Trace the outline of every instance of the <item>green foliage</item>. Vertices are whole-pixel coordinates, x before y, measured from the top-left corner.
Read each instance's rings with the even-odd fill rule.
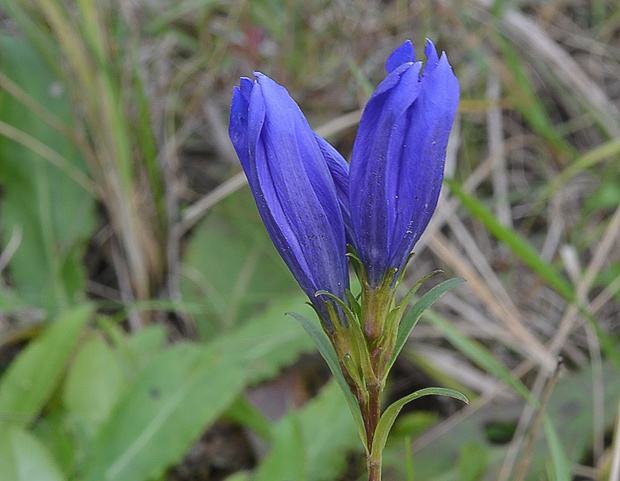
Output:
[[[2,430],[3,434],[0,438],[0,479],[19,481],[62,481],[66,479],[54,461],[52,456],[43,444],[33,435],[22,428],[15,426],[9,426]]]
[[[372,448],[372,452],[382,452],[387,440],[390,430],[402,408],[408,403],[421,397],[431,395],[451,397],[468,404],[468,400],[464,395],[457,391],[445,388],[424,388],[402,398],[387,407],[381,416],[376,430]]]
[[[114,350],[106,341],[103,335],[99,332],[94,331],[89,333],[83,341],[72,362],[71,368],[66,379],[63,394],[63,403],[68,412],[72,413],[70,421],[75,432],[84,436],[84,442],[91,442],[95,434],[110,414],[126,384],[120,360],[115,354]]]
[[[462,445],[460,450],[458,462],[458,481],[477,481],[482,479],[487,468],[486,459],[486,450],[484,446],[467,442]]]
[[[316,347],[328,365],[338,385],[342,391],[349,406],[350,411],[353,417],[361,440],[365,443],[366,436],[364,424],[358,403],[345,380],[344,375],[340,367],[336,353],[326,334],[322,330],[317,323],[311,321],[305,317],[295,313],[291,313],[301,324],[315,344]]]
[[[275,425],[272,449],[258,470],[254,481],[287,481],[293,479],[297,481],[329,481],[343,472],[346,467],[346,459],[342,453],[360,451],[361,446],[357,437],[355,426],[342,396],[342,390],[336,383],[332,382],[322,389],[321,393],[298,412],[293,411]]]
[[[94,203],[88,180],[84,175],[85,162],[80,153],[70,141],[45,122],[39,113],[30,110],[8,92],[3,89],[0,94],[0,175],[3,185],[0,225],[4,247],[14,235],[18,239],[18,246],[9,264],[11,280],[21,299],[30,306],[43,307],[53,314],[84,299],[85,279],[82,257],[85,251],[85,245],[95,226]],[[34,102],[47,112],[52,112],[58,122],[68,124],[72,121],[66,92],[29,45],[13,37],[1,36],[0,41],[0,71],[7,80],[17,85]]]
[[[112,416],[97,433],[83,464],[82,477],[86,480],[147,479],[161,475],[165,469],[175,461],[179,461],[195,439],[199,437],[205,426],[214,421],[239,393],[244,384],[243,370],[236,364],[223,362],[217,351],[186,344],[180,344],[168,348],[150,364],[118,401]]]
[[[277,254],[257,214],[251,198],[247,192],[239,192],[232,196],[219,208],[198,225],[189,242],[183,259],[185,267],[181,287],[185,302],[203,304],[202,316],[197,316],[199,332],[205,339],[241,323],[250,315],[256,306],[287,295],[297,295],[300,291],[291,275]]]
[[[81,307],[62,315],[18,356],[0,381],[0,425],[3,429],[28,427],[38,415],[36,436],[18,430],[0,448],[0,458],[8,467],[0,469],[19,469],[10,466],[24,462],[20,450],[27,443],[43,443],[51,447],[54,455],[63,459],[64,476],[86,480],[122,479],[143,480],[161,476],[169,466],[179,461],[208,425],[230,409],[232,418],[255,428],[270,440],[274,436],[268,424],[240,397],[245,386],[273,377],[282,367],[293,362],[303,352],[311,349],[311,342],[300,327],[283,313],[286,304],[280,302],[253,323],[248,323],[208,344],[177,343],[171,346],[163,343],[162,330],[154,325],[129,337],[121,334],[104,320],[100,321],[103,330],[84,329],[86,322],[92,318],[92,307]],[[33,469],[49,462],[51,454],[44,449],[33,449],[33,455],[42,457],[32,461]],[[309,438],[315,438],[312,416],[304,417]],[[340,398],[318,408],[326,410],[341,402]],[[291,305],[299,305],[299,299],[286,301]],[[54,398],[56,392],[60,393],[60,405]],[[60,470],[50,469],[50,476]]]
[[[402,350],[410,336],[411,332],[425,311],[433,305],[441,296],[465,280],[461,278],[454,278],[445,281],[431,289],[414,304],[409,311],[403,318],[398,328],[398,335],[396,341],[395,350],[387,370],[389,370]]]
[[[28,346],[12,364],[0,380],[0,427],[8,424],[24,427],[30,424],[40,412],[58,385],[64,373],[65,365],[75,347],[84,326],[92,316],[92,306],[86,306],[77,308],[58,317],[46,332]]]

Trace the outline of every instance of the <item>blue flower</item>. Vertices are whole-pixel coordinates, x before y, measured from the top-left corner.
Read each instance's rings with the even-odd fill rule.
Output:
[[[242,77],[239,87],[234,88],[230,117],[229,134],[246,175],[260,214],[275,246],[299,284],[310,299],[327,329],[333,331],[333,324],[327,304],[332,302],[326,295],[314,296],[321,289],[343,300],[349,281],[346,254],[346,237],[342,206],[346,201],[349,168],[347,163],[331,146],[312,131],[300,109],[285,89],[263,74],[255,73],[257,80]],[[341,323],[346,324],[344,317],[339,315]],[[332,312],[340,312],[337,305]]]
[[[346,257],[346,244],[352,244],[365,269],[365,282],[375,288],[395,281],[386,277],[395,269],[400,272],[434,212],[442,183],[446,145],[459,100],[459,86],[444,53],[441,58],[430,40],[425,49],[427,60],[422,74],[422,62],[416,62],[412,44],[407,40],[392,53],[386,62],[387,76],[376,89],[365,108],[354,145],[350,167],[331,145],[312,131],[298,106],[285,89],[263,74],[256,72],[257,81],[242,77],[239,87],[234,88],[230,119],[229,133],[246,175],[263,221],[278,251],[302,288],[311,300],[326,328],[332,331],[334,322],[329,312],[336,312],[342,325],[347,325],[339,307],[328,308],[329,296],[315,294],[322,289],[345,301],[349,281]]]
[[[443,178],[446,145],[459,100],[459,86],[445,55],[438,58],[435,47],[429,40],[425,50],[427,61],[421,74],[422,62],[416,62],[413,47],[409,40],[392,53],[386,62],[387,76],[376,89],[363,112],[352,154],[349,181],[349,198],[353,244],[366,270],[369,286],[378,287],[392,268],[403,269],[414,246],[425,229],[436,207]]]

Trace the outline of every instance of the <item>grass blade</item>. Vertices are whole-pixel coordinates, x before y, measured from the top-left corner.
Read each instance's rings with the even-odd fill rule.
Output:
[[[462,203],[465,208],[498,240],[508,246],[513,253],[543,278],[546,282],[569,302],[575,301],[575,293],[573,288],[553,266],[543,260],[537,251],[532,247],[530,243],[514,230],[500,223],[494,215],[475,197],[467,193],[452,179],[445,179],[451,191]]]

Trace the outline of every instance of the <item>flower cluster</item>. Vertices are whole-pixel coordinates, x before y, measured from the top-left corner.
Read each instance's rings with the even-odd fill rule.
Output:
[[[278,251],[315,308],[327,332],[333,332],[337,323],[345,327],[348,321],[334,297],[346,303],[349,280],[347,260],[347,245],[351,246],[356,260],[361,266],[362,285],[371,290],[391,289],[404,268],[412,250],[427,225],[436,206],[442,182],[446,145],[459,100],[459,85],[445,54],[438,56],[434,45],[429,40],[425,50],[427,63],[416,62],[413,45],[408,40],[392,53],[386,62],[387,75],[374,92],[364,109],[349,165],[329,143],[313,132],[298,106],[285,89],[263,74],[255,72],[256,80],[243,77],[233,93],[229,133],[246,175],[263,221]]]

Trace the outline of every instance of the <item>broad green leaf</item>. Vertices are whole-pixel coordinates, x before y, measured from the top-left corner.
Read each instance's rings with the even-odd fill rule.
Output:
[[[129,343],[132,349],[141,355],[154,353],[161,349],[166,344],[166,328],[162,325],[151,325],[132,334],[129,339]]]
[[[64,387],[64,404],[72,421],[86,437],[86,441],[90,441],[98,430],[103,421],[107,418],[118,399],[125,383],[121,364],[119,358],[114,351],[105,341],[100,334],[95,332],[86,342],[82,344],[71,365]]]
[[[245,382],[243,370],[238,364],[227,362],[220,351],[211,348],[207,349],[191,345],[179,344],[168,349],[145,370],[132,388],[125,394],[100,432],[86,458],[83,480],[101,481],[125,479],[139,481],[161,476],[166,468],[179,461],[207,426],[217,418],[241,392]]]
[[[295,411],[292,411],[280,421],[274,430],[274,441],[270,453],[260,465],[253,480],[256,481],[286,481],[290,480],[301,481],[308,481],[308,460],[306,454],[306,449],[298,415]]]
[[[32,434],[16,426],[9,426],[1,432],[0,441],[0,479],[8,481],[62,481],[66,479],[44,445]]]
[[[270,302],[287,294],[296,295],[301,292],[290,273],[278,255],[269,238],[248,192],[244,190],[234,194],[220,204],[193,232],[183,258],[184,266],[181,287],[185,302],[204,304],[204,317],[195,316],[199,331],[203,338],[210,338],[252,317],[256,305]]]
[[[398,330],[397,338],[393,355],[390,362],[387,367],[386,372],[389,372],[397,357],[402,350],[408,339],[411,332],[424,312],[430,307],[444,294],[448,291],[464,281],[464,278],[453,278],[445,281],[431,289],[420,298],[411,308],[401,321]]]
[[[295,362],[301,353],[313,351],[313,343],[296,321],[284,313],[292,309],[309,309],[305,304],[305,297],[300,295],[276,300],[260,313],[253,316],[241,326],[216,338],[209,345],[218,350],[227,358],[225,362],[239,364],[243,366],[248,384],[254,384],[273,377],[279,373],[282,368]]]
[[[86,480],[125,479],[139,480],[160,474],[168,467],[181,459],[191,444],[214,419],[230,407],[234,411],[233,401],[239,398],[243,386],[272,377],[284,366],[294,362],[301,352],[312,350],[312,342],[296,322],[284,314],[287,309],[303,306],[303,298],[299,296],[285,301],[276,301],[273,306],[240,327],[217,338],[205,348],[192,345],[180,345],[169,348],[150,363],[143,372],[139,372],[135,385],[126,392],[105,423],[86,457],[84,470]],[[143,352],[149,357],[156,354],[161,338],[157,330],[147,335],[137,334],[130,337],[128,344],[114,337],[124,350]],[[255,427],[269,437],[270,426],[260,422]],[[235,412],[248,423],[248,412]]]
[[[0,425],[10,423],[20,426],[24,426],[30,423],[40,412],[65,372],[67,360],[72,352],[86,323],[92,316],[92,306],[82,306],[73,309],[61,315],[36,339],[31,342],[18,356],[11,364],[0,380]]]
[[[136,376],[146,368],[156,357],[160,355],[166,344],[166,328],[162,325],[149,325],[135,332],[128,336],[117,323],[106,317],[100,316],[97,320],[97,324],[102,330],[105,336],[110,339],[115,348],[115,354],[123,370],[125,377],[131,381],[135,380]]]
[[[290,314],[300,322],[308,334],[314,342],[322,357],[324,358],[342,391],[348,404],[356,425],[361,440],[365,442],[366,437],[364,424],[359,406],[346,381],[340,367],[336,353],[327,336],[317,325],[305,317],[295,313]]]
[[[48,450],[63,473],[73,473],[80,457],[83,453],[80,442],[75,437],[68,427],[66,413],[63,409],[51,409],[46,411],[44,416],[39,417],[29,432],[33,434]]]
[[[53,314],[80,301],[84,297],[85,278],[82,260],[87,241],[95,225],[94,201],[92,195],[75,179],[76,175],[88,180],[84,173],[85,163],[81,155],[70,142],[3,89],[0,89],[0,176],[3,190],[0,220],[3,246],[15,232],[22,231],[21,241],[9,264],[11,278],[18,295],[30,305],[45,308]],[[71,122],[71,113],[67,97],[58,83],[31,48],[16,38],[1,36],[0,41],[0,71],[42,107],[66,124]],[[54,152],[64,161],[63,165],[53,165],[30,147],[35,141]],[[19,143],[16,138],[24,135],[34,139]]]
[[[382,453],[388,438],[389,432],[402,408],[408,403],[421,397],[431,395],[435,395],[446,396],[454,398],[468,404],[468,400],[464,395],[457,391],[445,388],[432,387],[421,389],[404,397],[390,405],[382,414],[376,429],[372,445],[372,453]]]
[[[365,453],[363,445],[359,438],[357,428],[349,413],[349,408],[343,401],[341,390],[337,383],[329,382],[321,391],[318,396],[307,403],[300,412],[299,416],[307,450],[308,462],[308,481],[330,481],[341,478],[346,469],[346,462],[345,453]]]
[[[321,391],[317,397],[311,400],[298,411],[292,411],[279,421],[274,431],[274,441],[271,450],[263,462],[258,468],[254,481],[332,481],[340,478],[346,469],[346,453],[363,452],[363,448],[356,433],[356,428],[343,400],[340,388],[335,382],[330,382]]]

